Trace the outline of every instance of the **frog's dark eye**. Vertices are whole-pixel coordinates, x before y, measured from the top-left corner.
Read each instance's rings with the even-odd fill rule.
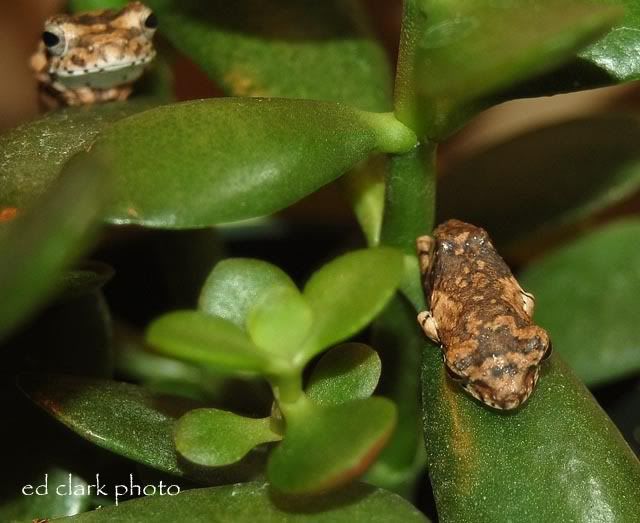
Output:
[[[45,31],[42,35],[42,39],[46,47],[54,47],[60,43],[60,38],[55,34],[51,32],[47,31]]]
[[[549,342],[549,344],[547,348],[540,361],[544,361],[548,359],[551,355],[553,351],[553,347],[551,342]]]
[[[145,19],[144,24],[147,29],[155,30],[158,26],[158,20],[157,16],[153,13],[152,13]]]
[[[42,41],[50,53],[54,55],[62,55],[65,51],[66,44],[63,32],[57,26],[48,26],[42,34]]]

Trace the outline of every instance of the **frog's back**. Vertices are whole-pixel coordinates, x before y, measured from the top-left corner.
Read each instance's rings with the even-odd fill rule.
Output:
[[[432,308],[437,320],[439,315],[443,321],[438,322],[445,330],[441,334],[446,342],[447,334],[465,332],[476,335],[481,334],[480,330],[492,330],[496,319],[507,317],[513,318],[516,327],[523,327],[532,323],[524,309],[519,286],[508,266],[496,251],[487,233],[484,229],[457,220],[450,220],[440,225],[434,232],[436,254],[430,278],[432,293]]]

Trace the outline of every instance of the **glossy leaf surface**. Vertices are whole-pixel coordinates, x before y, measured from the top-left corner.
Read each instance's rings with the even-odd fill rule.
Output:
[[[267,520],[273,523],[349,523],[364,520],[374,523],[423,523],[428,520],[414,507],[398,496],[364,484],[356,484],[335,493],[309,498],[285,498],[274,494],[265,483],[249,483],[240,485],[230,485],[214,488],[185,491],[178,496],[155,496],[126,502],[117,507],[110,507],[62,520],[77,523],[104,523],[116,520],[122,523],[137,523],[151,518],[156,523],[173,523],[177,521],[206,521],[212,523],[231,521],[239,523],[253,523]]]
[[[235,96],[267,96],[344,102],[366,110],[385,111],[390,109],[390,76],[388,63],[382,47],[369,33],[363,12],[355,2],[338,0],[319,2],[311,0],[238,0],[231,2],[220,0],[205,2],[190,0],[150,0],[161,16],[160,30],[178,48],[191,58],[228,93]]]
[[[161,353],[226,372],[257,372],[266,371],[269,367],[269,361],[266,352],[254,344],[242,330],[232,323],[219,317],[210,316],[200,312],[184,310],[167,314],[154,321],[147,331],[147,341]]]
[[[183,475],[175,451],[172,436],[175,420],[181,415],[195,406],[193,402],[156,396],[138,386],[110,381],[57,375],[28,374],[21,377],[19,383],[22,390],[38,405],[81,436],[99,446],[143,464],[172,474]]]
[[[238,462],[252,449],[259,444],[281,440],[281,436],[273,432],[270,425],[270,418],[257,419],[244,417],[225,411],[217,409],[195,409],[184,415],[177,423],[175,433],[175,440],[177,451],[190,462],[204,466],[215,467],[227,465]]]
[[[306,404],[295,411],[286,412],[287,426],[284,440],[272,453],[268,463],[267,474],[269,479],[278,490],[290,493],[305,493],[320,492],[343,484],[362,474],[376,457],[390,436],[396,421],[396,412],[394,404],[383,398],[370,398],[324,407]]]
[[[153,393],[143,387],[111,381],[58,375],[26,374],[19,378],[19,386],[28,397],[59,421],[84,438],[101,447],[141,464],[166,473],[191,479],[207,484],[220,484],[255,479],[263,466],[262,456],[252,456],[237,465],[213,469],[206,469],[184,462],[176,452],[173,436],[176,421],[187,412],[202,405],[191,400]]]
[[[295,285],[288,275],[276,266],[260,260],[241,258],[232,258],[219,262],[209,276],[202,289],[199,300],[199,309],[205,313],[223,318],[235,324],[245,330],[247,316],[250,309],[259,297],[273,288],[285,288],[296,289]]]
[[[30,205],[35,199],[44,194],[57,178],[64,164],[75,154],[89,148],[97,135],[110,124],[118,120],[157,105],[158,101],[143,98],[122,103],[112,103],[86,108],[68,108],[52,112],[0,135],[0,210],[4,207],[14,207],[20,209]]]
[[[389,248],[376,248],[351,252],[330,262],[314,273],[304,288],[304,295],[313,310],[315,321],[313,335],[314,344],[308,348],[311,354],[332,344],[347,338],[366,326],[383,308],[399,284],[402,277],[403,265],[403,255],[397,250]]]
[[[548,360],[536,389],[524,408],[508,413],[493,411],[476,402],[446,376],[439,349],[427,346],[422,369],[423,416],[429,473],[434,490],[439,517],[446,521],[596,521],[601,520],[634,521],[640,510],[640,463],[611,421],[571,370],[555,355]]]
[[[628,220],[608,225],[552,252],[526,269],[520,280],[523,286],[536,296],[536,322],[547,329],[558,351],[587,384],[594,385],[620,378],[640,370],[640,330],[638,326],[638,297],[640,293],[640,220]]]
[[[376,352],[370,347],[361,343],[346,343],[332,349],[322,356],[313,370],[306,388],[306,392],[310,399],[321,405],[335,405],[358,399],[365,399],[371,396],[375,390],[381,373],[381,362]]]
[[[170,228],[194,228],[262,216],[284,208],[333,180],[375,151],[411,149],[416,137],[390,116],[362,113],[345,105],[299,100],[220,98],[163,106],[117,122],[102,133],[91,151],[109,157],[116,194],[107,218],[114,223],[131,223]]]
[[[489,0],[457,1],[410,0],[406,3],[403,41],[399,63],[398,102],[401,121],[438,142],[475,112],[468,104],[514,83],[558,65],[572,57],[581,49],[606,32],[623,12],[618,8],[583,2],[494,2]]]
[[[280,287],[273,289],[262,296],[252,308],[247,319],[247,329],[254,343],[272,353],[287,356],[293,356],[299,351],[313,324],[313,312],[300,292],[296,289]]]
[[[272,96],[342,102],[370,111],[389,111],[391,107],[391,70],[383,45],[376,39],[359,2],[339,0],[316,1],[312,0],[236,0],[232,2],[218,0],[206,2],[171,0],[153,0],[151,4],[158,8],[161,17],[160,32],[201,67],[230,96]],[[377,244],[383,199],[383,185],[375,172],[382,160],[376,164],[366,163],[355,168],[349,179],[348,195],[360,222],[372,244]]]
[[[599,0],[599,4],[620,6],[624,7],[624,17],[601,39],[580,53],[580,57],[597,65],[618,81],[629,81],[638,79],[640,75],[640,61],[637,50],[640,45],[640,5],[634,0]]]

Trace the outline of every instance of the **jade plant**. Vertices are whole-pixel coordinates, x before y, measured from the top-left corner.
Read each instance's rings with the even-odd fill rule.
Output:
[[[146,0],[158,17],[158,58],[129,101],[53,110],[0,135],[0,344],[5,361],[0,381],[5,400],[4,445],[8,459],[0,491],[0,521],[24,521],[41,518],[75,521],[453,521],[636,521],[640,510],[638,386],[640,335],[637,325],[637,297],[640,292],[640,220],[626,211],[640,187],[640,121],[637,115],[602,111],[522,132],[451,163],[437,163],[438,148],[486,108],[510,100],[616,84],[640,78],[640,7],[632,0],[406,0],[375,8],[362,1],[265,0],[211,1]],[[415,317],[425,306],[414,240],[452,216],[486,227],[525,287],[536,295],[536,322],[549,331],[554,348],[530,401],[512,413],[494,411],[467,396],[446,374],[439,349],[422,334]],[[178,102],[176,94],[185,57],[214,83],[222,96]],[[396,75],[371,22],[396,8],[402,10]],[[123,7],[125,0],[70,0],[69,11]],[[315,201],[324,207],[315,225],[307,213]]]

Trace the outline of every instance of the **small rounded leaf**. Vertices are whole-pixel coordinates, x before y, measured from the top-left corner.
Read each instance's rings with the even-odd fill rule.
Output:
[[[365,399],[371,396],[375,390],[381,374],[381,362],[377,353],[367,345],[360,343],[347,343],[334,348],[322,356],[311,374],[306,391],[307,395],[316,403],[323,405],[335,405],[358,399]]]
[[[330,262],[314,273],[306,285],[303,293],[314,314],[313,342],[307,349],[310,356],[331,345],[355,334],[367,325],[382,309],[398,287],[403,274],[403,257],[401,252],[395,249],[383,247],[353,251]]]
[[[276,266],[260,260],[239,258],[231,258],[218,263],[207,279],[202,289],[199,301],[199,309],[203,312],[226,319],[244,330],[249,309],[255,304],[259,297],[273,288],[285,288],[296,289],[295,285],[288,275]]]
[[[241,416],[226,411],[215,409],[196,409],[185,414],[177,423],[175,435],[175,443],[178,452],[189,461],[199,465],[215,467],[227,465],[238,462],[252,449],[259,444],[281,440],[281,436],[271,431],[271,418],[254,419]]]
[[[380,452],[391,435],[396,422],[396,409],[392,402],[384,398],[369,398],[326,407],[316,406],[312,403],[295,412],[287,413],[287,426],[284,440],[271,454],[268,464],[268,478],[278,490],[295,494],[320,492],[335,488],[364,473]]]
[[[147,341],[161,353],[226,372],[234,373],[251,372],[259,373],[265,371],[270,367],[267,355],[249,339],[247,335],[234,324],[221,318],[210,316],[197,311],[177,311],[162,316],[151,324],[147,332]]]
[[[313,323],[313,313],[300,292],[296,289],[285,287],[277,287],[266,293],[250,311],[247,321],[247,329],[252,339],[255,344],[271,353],[280,354],[288,358],[294,358],[308,334]]]

